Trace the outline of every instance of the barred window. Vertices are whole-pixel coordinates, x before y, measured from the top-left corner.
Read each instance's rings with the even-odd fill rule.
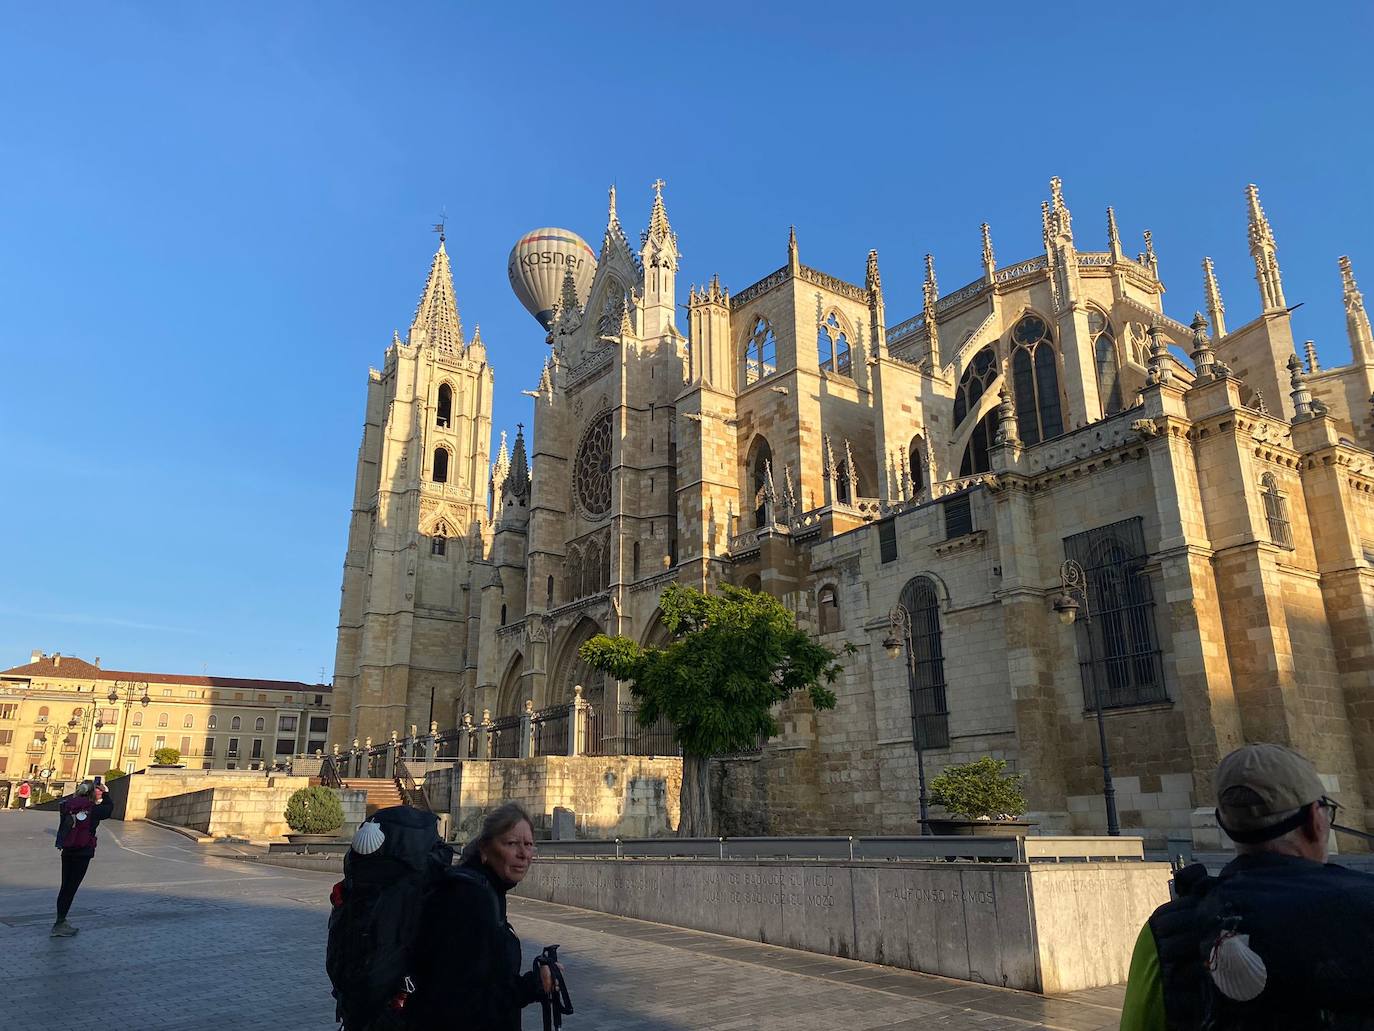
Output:
[[[944,515],[946,539],[951,539],[969,534],[973,532],[971,509],[971,499],[968,492],[945,501],[942,506]]]
[[[911,618],[911,650],[908,660],[908,675],[912,693],[914,728],[921,749],[949,747],[948,709],[938,595],[933,582],[928,577],[915,577],[902,590],[899,603]]]
[[[1287,506],[1286,497],[1279,490],[1276,478],[1270,473],[1266,473],[1261,477],[1263,502],[1271,541],[1277,546],[1292,550],[1294,546]]]
[[[1155,607],[1150,580],[1142,569],[1147,558],[1140,516],[1067,537],[1064,541],[1065,556],[1080,563],[1086,575],[1090,618],[1076,621],[1085,708],[1095,708],[1094,687],[1100,690],[1103,709],[1121,708],[1168,701],[1155,623]]]
[[[898,556],[895,517],[890,517],[878,522],[878,534],[880,549],[880,561],[885,564],[896,560]]]

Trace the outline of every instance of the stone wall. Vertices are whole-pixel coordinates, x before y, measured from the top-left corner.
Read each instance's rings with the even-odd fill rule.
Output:
[[[540,859],[519,889],[534,898],[620,915],[982,983],[1054,994],[1124,982],[1137,933],[1154,908],[1168,899],[1168,865],[1136,862],[1051,864],[657,860]]]
[[[575,812],[578,837],[645,837],[670,834],[678,824],[680,808],[681,759],[664,757],[636,757],[549,756],[524,759],[498,760],[471,760],[428,772],[424,790],[435,810],[451,812],[452,835],[463,839],[476,829],[484,813],[507,801],[517,801],[530,812],[538,831],[550,828],[554,807],[567,807]]]
[[[123,820],[141,819],[149,815],[149,805],[153,800],[213,788],[252,788],[277,787],[287,791],[287,797],[296,790],[309,785],[311,779],[303,776],[267,775],[260,771],[194,770],[185,769],[155,770],[150,769],[110,782],[110,792],[114,805],[113,818]]]
[[[291,832],[284,819],[285,806],[299,786],[258,786],[211,787],[178,795],[150,799],[147,809],[147,818],[199,831],[210,836],[237,838],[257,841],[281,837]],[[340,837],[350,837],[365,818],[366,794],[364,790],[335,790],[344,810],[345,822],[339,832]]]

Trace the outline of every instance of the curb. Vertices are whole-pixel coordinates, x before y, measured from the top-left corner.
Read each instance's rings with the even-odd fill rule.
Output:
[[[268,856],[242,857],[242,861],[263,865],[270,865],[286,868],[335,873],[343,873],[343,854],[289,854]]]
[[[217,840],[196,830],[145,818],[141,821],[181,835],[199,844],[208,844],[213,843]]]

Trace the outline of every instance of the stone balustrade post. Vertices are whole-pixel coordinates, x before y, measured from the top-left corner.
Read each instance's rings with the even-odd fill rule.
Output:
[[[478,730],[478,751],[477,758],[490,760],[492,751],[491,745],[493,736],[491,715],[489,709],[484,709],[481,724]]]
[[[400,743],[398,733],[393,730],[390,736],[389,745],[384,748],[384,771],[383,776],[387,779],[393,779],[396,775],[396,760],[399,754]]]
[[[428,735],[423,740],[423,745],[426,773],[432,770],[437,754],[437,744],[438,726],[437,722],[431,722]]]
[[[532,726],[533,702],[527,699],[521,716],[519,728],[519,743],[518,754],[520,758],[529,758],[534,755]]]
[[[574,686],[574,699],[570,713],[569,724],[569,744],[568,755],[574,756],[583,754],[586,746],[586,716],[589,706],[583,699],[583,686],[579,684]]]

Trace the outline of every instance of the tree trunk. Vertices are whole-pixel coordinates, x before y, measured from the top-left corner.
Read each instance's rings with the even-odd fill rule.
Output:
[[[680,793],[680,819],[678,831],[678,837],[711,837],[713,824],[709,785],[709,757],[684,755],[682,762],[682,781]]]

